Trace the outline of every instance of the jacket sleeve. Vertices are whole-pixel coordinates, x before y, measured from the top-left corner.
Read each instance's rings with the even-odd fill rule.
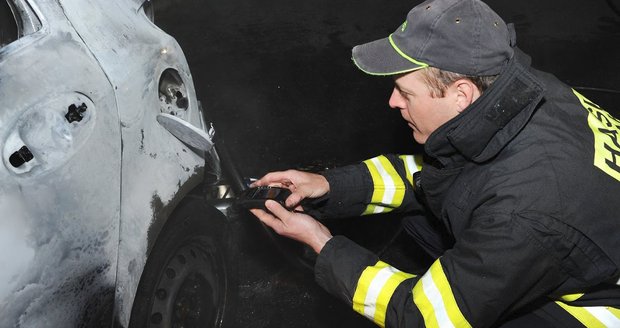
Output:
[[[488,327],[520,307],[546,295],[566,278],[559,268],[558,261],[539,242],[540,233],[507,215],[500,218],[496,216],[480,219],[477,225],[465,231],[454,247],[434,262],[424,275],[416,276],[403,272],[379,260],[375,255],[342,236],[337,236],[328,242],[319,255],[315,268],[315,278],[322,287],[351,305],[353,309],[381,326],[396,327]]]
[[[414,209],[418,205],[414,191],[414,173],[421,169],[421,157],[410,155],[397,155],[389,154],[369,159],[360,163],[330,170],[323,172],[330,185],[330,192],[317,210],[320,217],[346,217],[390,212],[397,209],[401,211]]]

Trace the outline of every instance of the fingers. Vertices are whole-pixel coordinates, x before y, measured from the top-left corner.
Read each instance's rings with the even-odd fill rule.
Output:
[[[303,214],[295,213],[291,212],[275,201],[269,200],[265,202],[265,206],[273,215],[265,211],[258,209],[252,209],[251,212],[261,220],[265,224],[272,228],[275,232],[281,235],[298,241],[308,245],[316,252],[319,253],[327,242],[332,236],[330,231],[323,225],[310,216]]]
[[[273,172],[267,174],[258,180],[254,181],[251,185],[251,187],[262,186],[286,186],[291,184],[291,179],[290,181],[289,174],[285,171],[279,171]]]
[[[265,206],[269,211],[269,213],[261,209],[250,209],[250,212],[260,219],[259,220],[273,228],[276,226],[284,225],[285,223],[290,217],[292,213],[277,202],[272,200],[266,200]]]
[[[289,208],[293,208],[300,204],[301,201],[306,198],[317,198],[322,196],[329,192],[329,183],[324,176],[315,173],[311,173],[294,170],[288,170],[286,171],[278,171],[269,173],[258,180],[251,184],[251,187],[270,186],[275,186],[289,189],[293,193],[286,199],[286,206]]]
[[[268,226],[277,231],[281,228],[282,222],[277,218],[261,209],[250,209],[250,212],[256,216],[259,220]]]

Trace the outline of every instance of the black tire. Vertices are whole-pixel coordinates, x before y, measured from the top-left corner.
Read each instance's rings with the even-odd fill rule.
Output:
[[[140,281],[131,316],[130,327],[140,328],[147,327],[167,328],[186,327],[222,327],[231,309],[232,299],[235,295],[230,289],[235,285],[232,281],[230,266],[233,262],[227,253],[228,247],[228,235],[226,218],[216,209],[205,204],[204,200],[197,198],[187,198],[180,204],[162,230],[150,254]]]

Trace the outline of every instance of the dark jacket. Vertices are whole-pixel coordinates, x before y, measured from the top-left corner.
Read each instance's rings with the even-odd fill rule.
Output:
[[[450,321],[454,327],[489,327],[520,311],[534,311],[563,327],[602,325],[620,327],[620,144],[620,122],[553,76],[530,68],[528,58],[519,52],[489,89],[467,109],[432,133],[424,147],[429,160],[424,162],[418,189],[414,192],[412,173],[416,168],[410,157],[389,155],[326,172],[331,191],[320,214],[331,217],[376,213],[394,209],[404,211],[420,207],[420,203],[445,225],[456,241],[453,248],[445,252],[423,276],[414,276],[400,271],[380,261],[377,256],[339,235],[329,241],[318,256],[315,272],[318,283],[333,294],[352,304],[353,308],[380,325],[403,327],[445,327]],[[416,201],[416,192],[422,195],[420,202]]]

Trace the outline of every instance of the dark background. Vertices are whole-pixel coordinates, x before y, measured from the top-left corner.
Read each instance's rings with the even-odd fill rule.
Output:
[[[421,148],[413,140],[411,132],[397,111],[389,109],[387,102],[392,86],[391,79],[365,75],[354,66],[351,59],[351,48],[355,45],[385,37],[403,23],[408,11],[420,1],[382,0],[341,1],[337,0],[296,1],[292,0],[155,0],[155,22],[178,40],[184,50],[192,72],[197,93],[220,139],[224,140],[231,155],[245,176],[259,177],[268,171],[294,167],[315,170],[347,164],[389,152],[404,153],[419,152]],[[553,73],[617,116],[620,112],[620,23],[620,0],[533,0],[511,1],[494,0],[486,2],[507,21],[515,23],[519,48],[533,56],[533,67]],[[373,325],[327,294],[314,284],[311,270],[288,263],[272,244],[256,243],[254,237],[262,227],[239,224],[239,269],[237,315],[229,325],[240,327],[357,327]],[[355,222],[356,229],[329,226],[375,251],[381,250],[390,263],[402,269],[413,266],[406,254],[418,255],[400,235],[388,249],[383,248],[395,225],[392,217],[378,217]]]
[[[178,40],[184,50],[192,71],[198,96],[221,137],[226,141],[234,159],[241,163],[246,176],[259,176],[267,171],[292,167],[311,168],[328,167],[365,159],[386,152],[410,153],[417,150],[410,131],[397,112],[389,109],[387,102],[392,86],[391,79],[365,75],[354,66],[351,59],[351,48],[355,45],[387,36],[403,22],[408,11],[420,1],[378,0],[338,1],[334,0],[294,1],[288,0],[162,0],[156,3],[156,23]],[[533,66],[553,73],[571,85],[619,90],[620,54],[620,0],[538,0],[508,1],[487,1],[506,21],[516,23],[518,46],[533,56]],[[619,107],[605,95],[590,93],[592,99],[612,111]]]

